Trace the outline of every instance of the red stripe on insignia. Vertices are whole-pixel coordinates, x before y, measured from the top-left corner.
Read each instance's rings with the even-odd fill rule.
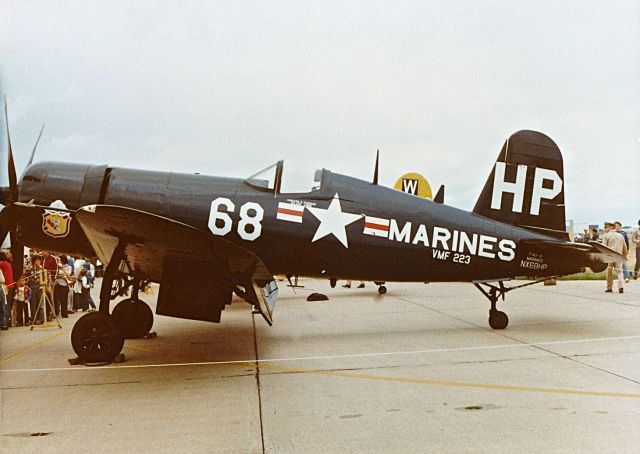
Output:
[[[302,216],[303,214],[303,212],[284,208],[278,208],[278,213],[283,214],[293,215],[298,216]]]
[[[364,227],[366,228],[370,228],[378,230],[387,231],[389,231],[389,226],[379,224],[369,223],[365,222]]]

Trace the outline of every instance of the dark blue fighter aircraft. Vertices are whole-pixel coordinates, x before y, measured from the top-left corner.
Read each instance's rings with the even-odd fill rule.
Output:
[[[377,282],[381,293],[385,292],[384,282],[472,282],[490,300],[489,323],[493,329],[504,329],[508,323],[507,315],[495,307],[498,299],[521,285],[508,287],[503,283],[523,275],[537,280],[577,272],[586,267],[602,271],[608,262],[621,260],[618,254],[598,243],[569,243],[565,226],[563,166],[561,152],[551,138],[535,131],[519,131],[506,140],[472,213],[377,185],[377,161],[373,183],[321,169],[311,174],[306,191],[286,192],[287,167],[282,161],[249,178],[241,179],[117,168],[101,165],[50,162],[30,163],[18,181],[7,126],[9,187],[0,189],[0,202],[7,207],[0,213],[1,238],[10,233],[16,258],[21,257],[23,244],[34,248],[97,258],[107,265],[101,289],[99,311],[82,316],[74,326],[71,337],[73,349],[83,362],[109,361],[121,351],[125,337],[139,337],[148,333],[153,323],[153,312],[137,295],[143,283],[160,283],[156,314],[217,323],[234,293],[252,305],[271,325],[277,290],[274,274],[320,278],[365,280]],[[110,302],[130,290],[132,294],[110,310]],[[22,273],[20,260],[16,260],[16,276]],[[300,187],[299,174],[291,174]]]

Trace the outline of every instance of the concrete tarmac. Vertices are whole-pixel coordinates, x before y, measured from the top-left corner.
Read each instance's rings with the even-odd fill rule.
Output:
[[[470,284],[388,284],[388,293],[381,297],[372,283],[361,289],[330,288],[327,281],[301,279],[296,294],[281,281],[274,326],[270,327],[244,303],[237,301],[224,311],[221,325],[155,316],[157,338],[128,340],[124,348],[127,362],[99,367],[71,366],[70,329],[81,313],[62,320],[63,329],[32,330],[20,327],[0,332],[0,453],[86,452],[272,452],[276,453],[387,452],[639,452],[640,434],[640,282],[628,283],[625,294],[604,294],[604,282],[585,281],[559,282],[557,286],[536,285],[512,292],[497,306],[509,314],[510,324],[506,330],[494,331],[487,326],[489,302]],[[306,302],[305,297],[314,290],[328,294],[330,301]],[[154,294],[144,297],[154,307]]]

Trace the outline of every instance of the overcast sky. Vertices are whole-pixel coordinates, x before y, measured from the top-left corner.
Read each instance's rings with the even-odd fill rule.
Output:
[[[546,132],[560,147],[564,155],[567,218],[582,223],[616,219],[635,224],[640,216],[640,1],[574,1],[309,2],[162,2],[68,1],[24,2],[0,0],[0,88],[10,104],[10,124],[19,172],[25,164],[42,121],[47,125],[35,160],[59,160],[244,177],[282,158],[298,157],[338,172],[371,179],[376,148],[381,150],[381,183],[391,185],[404,171],[419,171],[436,190],[441,183],[447,185],[446,203],[465,209],[472,209],[505,139],[520,128]]]

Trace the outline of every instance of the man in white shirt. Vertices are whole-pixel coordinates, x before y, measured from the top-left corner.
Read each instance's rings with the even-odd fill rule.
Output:
[[[631,240],[635,247],[635,251],[636,259],[633,276],[634,280],[638,278],[638,273],[640,270],[640,219],[638,222],[638,227],[633,233]]]
[[[78,258],[74,260],[74,268],[73,272],[74,276],[78,277],[85,263],[85,260],[81,258]]]
[[[609,222],[605,222],[605,229],[606,233],[603,237],[603,244],[626,258],[628,251],[626,244],[622,235],[615,231],[614,223]],[[613,271],[615,267],[618,283],[618,289],[619,293],[624,293],[624,281],[622,267],[622,260],[620,261],[609,263],[607,269],[607,286],[606,293],[611,293],[613,285]]]

